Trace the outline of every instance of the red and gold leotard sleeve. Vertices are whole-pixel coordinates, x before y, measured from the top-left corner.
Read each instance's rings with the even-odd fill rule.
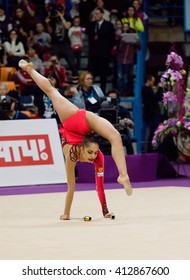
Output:
[[[97,157],[93,163],[95,166],[95,171],[96,185],[96,189],[98,194],[99,200],[101,204],[102,210],[104,216],[108,213],[109,213],[107,206],[105,194],[104,189],[104,157],[103,153],[99,150],[98,152],[98,156]]]

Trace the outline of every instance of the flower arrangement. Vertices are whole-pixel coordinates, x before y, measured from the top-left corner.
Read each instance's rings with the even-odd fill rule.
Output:
[[[167,68],[164,74],[162,75],[161,80],[164,86],[163,101],[163,105],[167,111],[168,118],[161,123],[156,130],[153,137],[152,144],[154,148],[158,147],[168,135],[172,136],[177,147],[179,151],[190,157],[190,89],[185,89],[185,77],[186,73],[183,68],[184,64],[182,58],[176,52],[171,52],[167,57],[166,64]]]

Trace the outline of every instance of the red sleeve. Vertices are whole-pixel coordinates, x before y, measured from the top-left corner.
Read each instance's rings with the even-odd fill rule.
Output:
[[[104,189],[104,156],[103,154],[99,149],[98,154],[98,155],[95,161],[94,160],[95,169],[96,187],[100,203],[101,203],[102,211],[104,216],[109,212],[107,206],[105,194]]]

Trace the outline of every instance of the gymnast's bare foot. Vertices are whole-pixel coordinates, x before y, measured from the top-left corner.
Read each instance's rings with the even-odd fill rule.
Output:
[[[31,62],[27,62],[27,61],[22,59],[22,60],[19,61],[19,67],[21,68],[25,71],[29,73],[34,69],[33,63]]]
[[[130,180],[128,176],[129,175],[123,176],[120,175],[117,180],[118,183],[123,185],[126,192],[128,196],[132,195],[132,190]]]
[[[69,215],[65,214],[64,214],[60,216],[60,220],[70,220],[70,219]]]
[[[132,191],[133,191],[131,187],[131,185],[125,184],[124,183],[124,188],[128,196],[132,195]]]

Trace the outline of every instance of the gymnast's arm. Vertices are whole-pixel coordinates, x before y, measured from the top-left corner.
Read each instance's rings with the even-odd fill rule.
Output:
[[[63,148],[63,152],[65,157],[66,166],[67,182],[68,188],[66,197],[64,213],[64,214],[59,218],[63,220],[71,218],[70,217],[70,211],[74,195],[76,180],[75,174],[75,170],[76,162],[71,161],[68,150],[67,145]]]
[[[108,213],[109,213],[107,205],[106,200],[104,189],[104,156],[103,154],[99,149],[98,154],[98,155],[93,164],[94,164],[95,168],[95,169],[96,187],[98,195],[99,200],[102,208],[102,212],[105,217]]]

